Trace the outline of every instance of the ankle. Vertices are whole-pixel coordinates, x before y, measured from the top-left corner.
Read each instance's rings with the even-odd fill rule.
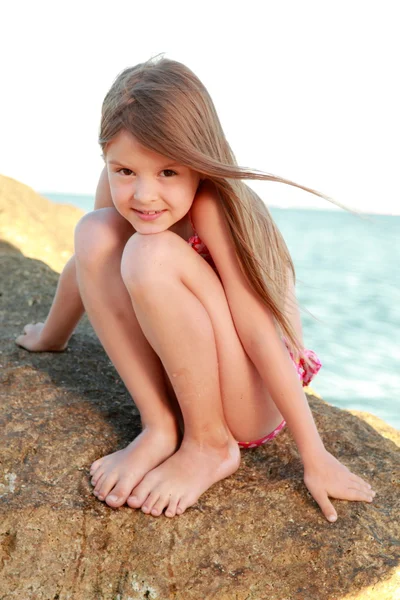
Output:
[[[199,448],[210,448],[220,452],[230,447],[232,443],[236,443],[229,430],[224,427],[219,429],[196,431],[197,432],[189,431],[185,431],[183,442],[189,445],[195,445]]]
[[[177,419],[169,416],[162,419],[153,419],[146,421],[142,420],[142,430],[158,436],[163,437],[170,439],[179,439],[182,437]]]

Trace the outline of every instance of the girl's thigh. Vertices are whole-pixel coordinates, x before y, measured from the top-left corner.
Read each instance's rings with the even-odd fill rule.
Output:
[[[161,247],[160,257],[169,256],[170,267],[196,296],[206,309],[212,323],[217,351],[220,380],[221,394],[226,421],[234,437],[239,441],[249,441],[261,438],[275,429],[282,422],[282,417],[275,405],[260,375],[247,355],[237,334],[223,286],[218,276],[206,261],[200,256],[181,238],[172,232],[167,231],[154,237],[154,242]],[[165,373],[169,393],[174,394],[172,385]],[[196,353],[196,341],[193,339],[193,353]]]

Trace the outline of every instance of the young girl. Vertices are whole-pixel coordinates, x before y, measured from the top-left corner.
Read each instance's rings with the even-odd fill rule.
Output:
[[[29,351],[62,351],[85,309],[97,335],[139,409],[143,427],[141,434],[124,449],[94,461],[90,471],[95,496],[112,507],[129,506],[157,516],[164,512],[169,518],[183,513],[210,486],[235,472],[240,464],[240,447],[256,447],[275,437],[287,422],[304,464],[304,482],[329,522],[338,516],[328,497],[371,502],[374,496],[371,486],[346,468],[326,451],[319,435],[302,388],[321,367],[316,355],[303,347],[301,323],[294,290],[295,269],[283,239],[263,202],[242,180],[263,179],[298,185],[280,178],[239,167],[222,130],[212,100],[198,78],[181,63],[163,58],[128,68],[118,76],[103,102],[100,141],[106,165],[97,188],[95,211],[84,216],[76,228],[75,256],[68,262],[60,278],[56,295],[46,322],[28,326],[16,342]]]

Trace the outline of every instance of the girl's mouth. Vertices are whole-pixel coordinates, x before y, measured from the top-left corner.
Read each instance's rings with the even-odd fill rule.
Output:
[[[141,219],[146,221],[150,221],[154,220],[160,216],[166,210],[156,211],[143,212],[136,209],[133,209],[135,213],[139,214],[138,215]]]

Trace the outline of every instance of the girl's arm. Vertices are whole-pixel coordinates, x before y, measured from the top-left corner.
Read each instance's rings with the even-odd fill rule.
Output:
[[[217,267],[227,298],[236,329],[246,352],[265,382],[274,402],[286,421],[298,447],[304,466],[304,479],[306,485],[328,520],[333,521],[337,518],[336,512],[328,496],[342,499],[371,501],[374,494],[368,484],[352,473],[331,455],[327,452],[319,435],[303,389],[286,347],[279,335],[273,317],[252,289],[241,270],[222,210],[212,190],[205,185],[196,197],[191,212],[196,231],[209,250]],[[301,325],[295,321],[301,321],[297,310],[293,308],[293,325],[299,334]],[[286,304],[293,307],[294,285]]]
[[[44,323],[29,324],[24,327],[24,334],[15,339],[17,344],[30,351],[62,351],[67,347],[68,341],[85,311],[82,303],[76,278],[75,259],[73,255],[65,266],[60,276],[54,299],[48,315]],[[96,191],[94,210],[114,206],[112,201],[106,168],[104,168],[100,176]]]

